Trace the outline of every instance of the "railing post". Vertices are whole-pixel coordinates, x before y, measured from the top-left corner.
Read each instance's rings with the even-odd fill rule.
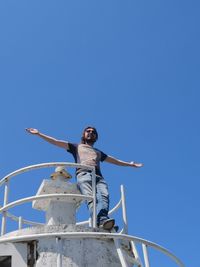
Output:
[[[2,220],[1,231],[1,235],[4,235],[6,231],[6,212],[3,212],[2,215]]]
[[[140,264],[138,267],[142,267],[141,259],[140,259],[136,246],[134,241],[133,240],[131,241],[130,242],[132,250],[133,253],[135,258]]]
[[[92,172],[92,184],[93,200],[93,213],[92,224],[93,228],[96,228],[97,226],[97,221],[96,216],[97,218],[96,209],[96,178],[95,169],[93,169]]]
[[[128,264],[127,264],[125,256],[121,248],[120,244],[121,240],[117,239],[114,239],[115,246],[120,260],[121,264],[122,267],[128,267]]]
[[[127,234],[128,232],[128,223],[127,219],[126,206],[125,196],[124,187],[122,184],[120,188],[121,189],[121,193],[122,205],[122,212],[124,227],[124,233]]]
[[[18,219],[18,228],[19,230],[22,229],[23,221],[22,217],[21,215]]]
[[[149,259],[148,254],[147,245],[146,244],[142,244],[143,253],[144,257],[145,267],[150,267]]]
[[[62,267],[62,255],[61,250],[62,252],[61,245],[61,238],[57,237],[56,236],[57,250],[57,267]]]
[[[92,227],[92,218],[89,218],[88,223],[89,227]]]
[[[5,183],[4,194],[4,202],[3,206],[6,206],[8,203],[9,185],[9,181],[7,179]],[[7,211],[4,211],[2,217],[2,224],[1,231],[1,235],[4,235],[6,231],[6,225]]]

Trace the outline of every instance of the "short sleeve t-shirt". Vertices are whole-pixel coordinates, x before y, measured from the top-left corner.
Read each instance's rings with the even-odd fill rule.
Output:
[[[96,175],[102,176],[100,168],[100,162],[104,161],[106,159],[107,155],[101,151],[97,149],[86,144],[78,144],[68,143],[68,145],[69,149],[66,151],[70,152],[73,156],[76,163],[80,163],[81,164],[90,166],[95,167],[96,173]],[[86,171],[88,170],[78,169],[77,168],[77,173],[80,173],[80,171]]]

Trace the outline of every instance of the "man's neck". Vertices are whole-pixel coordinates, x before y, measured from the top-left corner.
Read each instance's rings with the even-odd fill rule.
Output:
[[[84,143],[92,147],[93,147],[94,143],[95,142],[87,142],[87,141]]]

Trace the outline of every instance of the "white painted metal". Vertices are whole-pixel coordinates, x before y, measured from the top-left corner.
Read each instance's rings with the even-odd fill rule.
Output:
[[[92,171],[92,183],[93,189],[96,188],[96,180],[95,171],[94,167],[91,167],[91,166],[74,163],[64,162],[54,162],[52,163],[43,163],[30,166],[22,168],[7,175],[2,179],[0,181],[0,186],[5,183],[7,182],[13,177],[20,174],[31,170],[49,167],[59,167],[63,166],[79,168],[85,168]],[[94,204],[93,205],[93,219],[92,221],[93,227],[96,227],[96,190],[93,190],[93,197],[92,199]],[[0,209],[0,213],[3,212],[2,222],[1,233],[2,235],[5,234],[6,230],[6,212],[2,211],[2,209]],[[6,202],[6,197],[4,197],[4,202]],[[6,186],[5,189],[6,191]]]
[[[125,256],[121,248],[120,244],[120,240],[118,239],[114,239],[115,246],[120,260],[122,267],[128,267],[128,264],[127,264]]]
[[[124,187],[122,184],[120,188],[121,190],[121,194],[122,206],[122,210],[123,220],[124,224],[123,233],[127,234],[128,232],[128,224],[126,208],[126,203]],[[141,261],[138,254],[137,249],[134,243],[134,241],[131,241],[131,245],[132,251],[134,255],[135,256],[137,261],[141,263]],[[141,267],[141,264],[140,265]]]
[[[127,218],[126,207],[125,194],[123,185],[120,186],[121,194],[122,211],[123,225],[123,233],[127,234],[128,232],[128,222]],[[123,263],[124,265],[124,267],[128,266],[127,265],[125,258],[123,255],[123,251],[121,249],[119,239],[117,242],[115,239],[115,245],[118,246],[117,249],[118,254],[120,258],[121,263]],[[125,263],[124,262],[125,260]]]
[[[57,267],[62,267],[62,249],[61,245],[62,239],[61,239],[57,237],[56,239],[57,249]]]
[[[151,247],[165,254],[171,258],[178,266],[183,267],[184,267],[184,264],[172,253],[170,251],[159,245],[150,241],[134,236],[127,235],[123,234],[119,234],[100,232],[58,232],[60,233],[55,232],[53,233],[48,233],[28,235],[23,235],[15,237],[11,236],[12,237],[1,237],[0,240],[0,244],[6,242],[19,242],[31,240],[37,240],[42,238],[42,239],[50,237],[70,238],[84,238],[113,239],[117,239],[124,240],[133,241],[136,243],[144,244],[149,247]]]
[[[89,218],[88,223],[89,227],[92,227],[92,218]]]
[[[23,224],[30,225],[36,225],[34,226],[45,225],[43,223],[35,222],[29,220],[23,219]],[[19,217],[14,215],[9,212],[7,212],[7,217],[12,219],[14,221],[18,222],[19,225]],[[2,207],[1,205],[0,208]]]
[[[8,202],[9,186],[9,182],[6,178],[5,180],[5,184],[4,193],[4,201],[3,206],[6,206]],[[4,235],[6,231],[6,227],[7,213],[8,212],[4,211],[2,217],[2,224],[1,231],[1,235]]]
[[[55,162],[53,163],[46,163],[29,166],[11,173],[4,177],[0,182],[0,186],[9,181],[13,177],[21,173],[35,169],[37,169],[49,167],[62,166],[86,168],[92,171],[92,179],[93,195],[90,197],[78,194],[46,194],[38,196],[34,196],[18,200],[8,204],[8,184],[5,188],[4,199],[4,206],[0,208],[0,213],[3,213],[2,222],[2,227],[1,232],[3,235],[0,239],[0,246],[6,242],[14,243],[17,242],[26,242],[34,240],[38,240],[39,243],[44,249],[51,244],[49,248],[53,246],[57,246],[57,256],[52,266],[62,267],[69,266],[62,262],[62,247],[67,245],[66,240],[79,240],[77,244],[81,242],[85,239],[90,240],[94,239],[93,245],[96,249],[96,251],[101,251],[100,247],[95,247],[97,240],[105,242],[104,246],[113,239],[121,262],[122,267],[127,267],[131,266],[128,257],[120,244],[122,240],[130,241],[133,252],[135,257],[132,262],[134,262],[139,267],[143,267],[136,248],[135,243],[141,244],[143,249],[143,254],[145,263],[145,267],[150,267],[149,263],[147,247],[151,247],[160,251],[168,256],[177,263],[177,266],[184,267],[183,263],[174,255],[170,252],[157,244],[151,242],[140,238],[123,234],[128,232],[128,225],[126,211],[125,195],[123,186],[121,186],[121,198],[117,205],[108,214],[114,213],[121,205],[124,225],[124,227],[121,232],[117,234],[113,233],[90,231],[92,232],[79,232],[75,231],[65,232],[40,232],[32,234],[23,232],[23,229],[18,231],[18,236],[13,236],[13,233],[5,235],[6,217],[7,210],[21,204],[32,201],[41,201],[49,199],[53,201],[59,198],[59,200],[68,201],[73,198],[81,200],[93,200],[93,218],[92,225],[94,229],[96,226],[96,185],[94,168],[89,166],[65,162]],[[38,225],[40,223],[35,223],[30,221],[24,220],[20,217],[19,218],[9,213],[7,215],[8,216],[19,222],[19,228],[22,228],[22,224],[28,222]],[[79,225],[88,224],[89,221],[79,223]],[[110,267],[119,265],[105,265]],[[45,258],[48,255],[42,254]],[[39,264],[36,267],[44,266]],[[52,240],[50,244],[48,240]]]
[[[138,252],[135,244],[134,241],[130,241],[130,242],[134,256],[135,256],[135,258],[139,263],[138,267],[143,267],[143,265],[139,256],[139,253]]]
[[[8,203],[8,199],[9,189],[9,182],[7,179],[5,183],[4,194],[4,206]]]
[[[142,245],[143,253],[144,257],[145,267],[150,267],[149,259],[148,254],[147,245],[143,243]]]
[[[112,215],[115,211],[119,209],[122,203],[121,197],[118,203],[117,203],[115,207],[112,208],[114,209],[112,209],[107,213],[110,215]]]
[[[91,166],[74,163],[66,162],[52,162],[48,163],[42,163],[29,166],[19,169],[7,175],[0,180],[0,186],[5,183],[5,182],[10,180],[11,178],[23,173],[26,172],[37,169],[45,168],[50,167],[55,167],[62,166],[71,167],[87,169],[92,171],[93,169],[94,171],[94,167],[91,167]]]
[[[1,235],[4,235],[6,232],[6,214],[5,210],[2,214],[2,220],[1,231]]]
[[[19,218],[18,225],[18,229],[22,229],[23,224],[23,220],[21,216]]]
[[[45,225],[42,223],[36,222],[24,219],[23,220],[23,225],[39,226]],[[10,218],[12,217],[13,221],[14,220],[12,216],[11,215]],[[14,216],[17,218],[20,218],[16,216]],[[7,213],[7,217],[9,217],[8,215]],[[18,219],[15,220],[18,221]]]
[[[64,198],[68,199],[77,197],[83,200],[90,200],[94,198],[90,196],[87,196],[79,194],[44,194],[46,195],[34,196],[33,196],[21,199],[10,203],[5,206],[0,208],[0,213],[5,211],[9,210],[9,209],[24,203],[31,202],[38,199],[51,199]]]
[[[109,217],[111,215],[119,209],[122,203],[121,199],[121,197],[119,201],[116,205],[116,206],[111,209],[108,213]],[[92,226],[91,222],[91,218],[88,218],[90,219],[85,221],[79,222],[77,222],[76,225],[88,225]]]
[[[96,212],[96,179],[95,170],[93,170],[92,173],[92,184],[93,200],[93,212],[92,225],[94,229],[95,227],[96,229],[97,225],[96,215],[97,217]]]
[[[127,219],[126,206],[125,197],[124,188],[122,184],[121,186],[121,191],[122,207],[123,222],[124,224],[124,233],[127,234],[128,232],[128,223]]]

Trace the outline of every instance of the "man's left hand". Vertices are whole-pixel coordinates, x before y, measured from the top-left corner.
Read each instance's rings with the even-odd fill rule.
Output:
[[[138,168],[142,167],[145,165],[142,163],[137,163],[133,161],[131,163],[130,161],[130,166]]]

